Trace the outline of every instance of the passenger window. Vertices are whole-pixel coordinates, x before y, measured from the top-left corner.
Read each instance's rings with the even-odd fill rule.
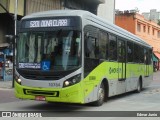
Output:
[[[144,63],[144,48],[140,46],[139,49],[139,61],[140,63]]]
[[[111,60],[116,61],[117,59],[117,41],[115,36],[111,35],[109,35],[109,60]]]
[[[98,58],[99,51],[98,40],[96,38],[88,37],[89,38],[85,39],[86,44],[85,45],[85,56],[91,58]]]
[[[129,62],[133,62],[133,43],[131,42],[127,42],[127,61]]]
[[[118,41],[118,61],[121,62],[125,62],[126,60],[126,53],[125,50],[126,52],[125,45],[125,41],[120,39]]]
[[[108,59],[108,34],[106,33],[102,33],[104,32],[100,31],[99,38],[99,58],[102,59]]]
[[[139,63],[139,57],[140,55],[139,50],[139,46],[136,44],[134,44],[134,62]]]

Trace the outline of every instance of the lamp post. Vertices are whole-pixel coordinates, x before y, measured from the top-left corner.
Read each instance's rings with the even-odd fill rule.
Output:
[[[15,0],[15,10],[14,13],[15,11],[14,15],[15,25],[15,37],[17,34],[17,14],[18,4],[18,0]],[[16,42],[16,36],[15,38],[15,44]]]
[[[14,19],[15,27],[14,31],[15,29],[14,36],[13,49],[13,74],[12,87],[14,87],[14,82],[15,72],[16,58],[15,60],[16,56],[16,42],[17,36],[16,38],[17,34],[17,14],[18,4],[18,0],[15,0],[15,4],[14,15]]]

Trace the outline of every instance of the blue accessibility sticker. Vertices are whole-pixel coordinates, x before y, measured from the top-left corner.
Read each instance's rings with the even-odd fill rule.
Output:
[[[42,61],[41,64],[41,69],[44,71],[46,71],[50,70],[50,66],[51,62],[49,61]]]

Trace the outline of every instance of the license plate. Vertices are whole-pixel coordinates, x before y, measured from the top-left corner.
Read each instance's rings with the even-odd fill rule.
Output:
[[[35,100],[40,101],[45,101],[46,100],[45,96],[37,96],[36,95]]]

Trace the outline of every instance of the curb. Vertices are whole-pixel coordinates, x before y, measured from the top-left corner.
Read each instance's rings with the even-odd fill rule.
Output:
[[[0,81],[0,88],[1,90],[8,89],[13,89],[12,86],[12,81]]]
[[[12,88],[4,88],[0,87],[0,90],[15,90]]]

